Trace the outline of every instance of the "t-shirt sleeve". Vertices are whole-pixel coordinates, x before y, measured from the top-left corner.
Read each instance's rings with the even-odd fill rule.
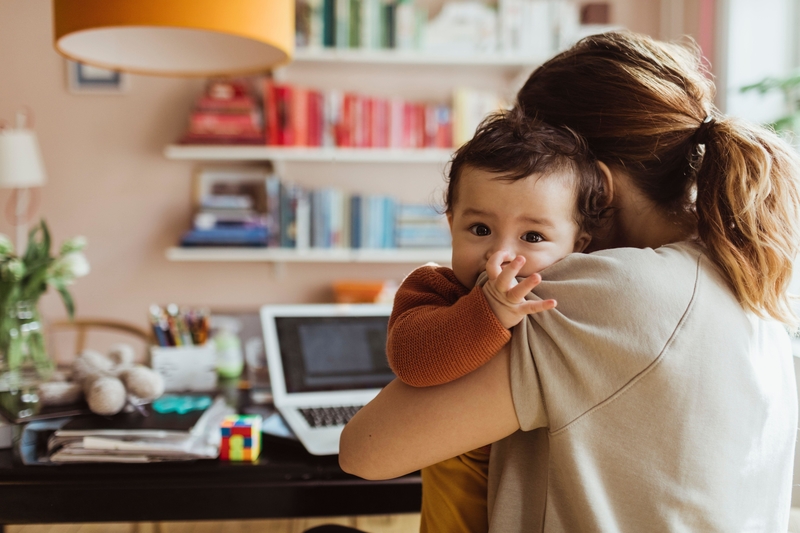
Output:
[[[551,432],[558,431],[610,398],[658,359],[672,337],[693,300],[698,272],[699,253],[693,246],[685,245],[648,249],[619,249],[589,254],[573,254],[542,272],[543,281],[527,298],[539,300],[555,298],[559,305],[553,310],[532,315],[513,329],[511,348],[511,389],[517,416],[523,431],[547,426]]]
[[[395,297],[394,307],[389,322],[387,345],[387,356],[391,368],[402,381],[413,386],[430,386],[450,382],[476,369],[492,358],[511,339],[510,331],[501,324],[492,311],[479,285],[470,290],[459,283],[451,269],[437,266],[423,266],[410,274],[401,285]]]

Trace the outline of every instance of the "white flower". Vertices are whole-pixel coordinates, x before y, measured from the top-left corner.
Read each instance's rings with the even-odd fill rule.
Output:
[[[63,243],[61,249],[61,254],[65,255],[69,254],[73,252],[79,252],[83,250],[87,245],[87,241],[86,237],[82,236],[77,236]]]
[[[90,272],[90,267],[88,261],[83,253],[76,251],[67,254],[58,259],[52,267],[52,272],[55,277],[59,277],[67,279],[72,279],[82,277],[86,275]]]
[[[11,281],[20,281],[25,274],[26,270],[24,263],[20,260],[15,258],[7,262],[3,274],[4,279]]]
[[[14,249],[13,245],[9,237],[3,234],[0,234],[0,256],[5,256],[9,255],[13,253]]]

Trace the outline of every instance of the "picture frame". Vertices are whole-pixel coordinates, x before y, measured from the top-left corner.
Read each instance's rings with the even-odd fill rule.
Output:
[[[258,166],[256,167],[200,167],[195,174],[193,196],[193,205],[196,210],[214,207],[208,203],[211,197],[245,197],[249,199],[248,205],[240,207],[250,209],[258,213],[265,213],[267,209],[267,202],[265,184],[265,180],[273,172],[269,166]]]
[[[110,95],[117,95],[126,93],[129,89],[129,76],[124,72],[100,68],[67,59],[66,65],[67,77],[67,87],[70,93],[74,94],[95,95],[101,94]]]

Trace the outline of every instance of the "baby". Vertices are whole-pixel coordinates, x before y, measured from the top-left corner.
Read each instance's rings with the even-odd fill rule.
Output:
[[[402,382],[419,387],[446,383],[471,372],[492,358],[511,338],[510,329],[529,315],[556,307],[555,300],[529,300],[525,298],[541,279],[537,273],[568,255],[585,250],[602,218],[603,175],[582,138],[569,131],[531,122],[515,110],[492,115],[483,122],[472,139],[456,152],[450,168],[445,207],[452,238],[452,269],[429,264],[413,271],[399,287],[389,324],[387,351],[390,365]],[[487,532],[488,526],[486,499],[489,446],[423,469],[422,533]]]

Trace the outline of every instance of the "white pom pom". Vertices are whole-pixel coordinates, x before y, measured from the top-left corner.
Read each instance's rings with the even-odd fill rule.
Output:
[[[130,345],[122,343],[112,345],[108,352],[108,356],[117,367],[127,367],[133,364],[135,357],[135,350]]]
[[[113,415],[121,411],[125,404],[127,399],[125,387],[119,379],[111,377],[101,377],[94,380],[86,386],[84,390],[87,402],[91,411],[97,414],[104,415]]]
[[[96,374],[111,374],[113,367],[113,363],[109,358],[97,351],[87,349],[80,353],[73,363],[72,368],[73,373],[72,377],[74,381],[81,382],[85,380],[88,376]]]
[[[51,406],[66,405],[74,403],[80,400],[83,395],[82,387],[78,383],[70,382],[58,382],[54,381],[41,383],[38,387],[38,395],[41,403],[45,406]]]
[[[138,365],[123,372],[120,376],[127,388],[129,393],[143,400],[150,401],[160,397],[164,391],[164,385],[163,378],[157,373],[151,369],[142,365]]]

